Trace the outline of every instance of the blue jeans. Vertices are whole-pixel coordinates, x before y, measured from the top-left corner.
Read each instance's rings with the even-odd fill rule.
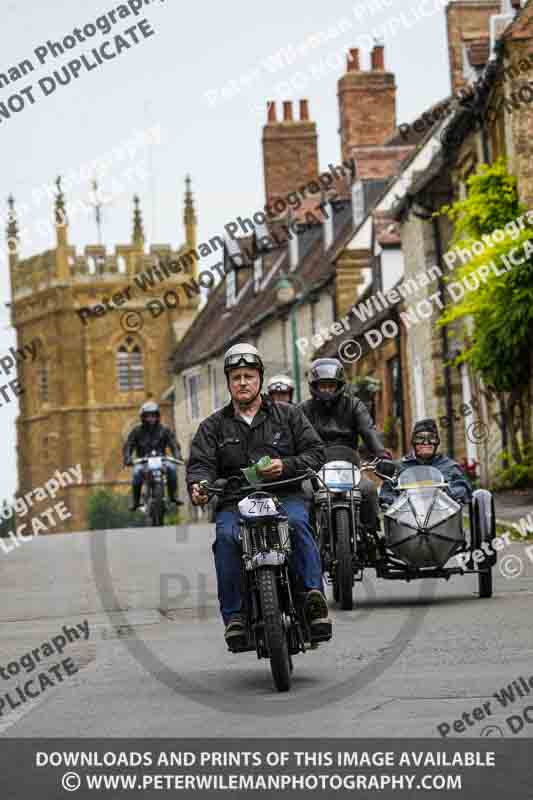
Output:
[[[216,537],[213,547],[216,570],[220,608],[224,623],[228,624],[230,617],[241,611],[241,579],[240,575],[241,555],[239,537],[238,511],[223,510],[216,513]],[[292,550],[290,558],[290,567],[302,580],[306,591],[313,589],[323,590],[320,555],[314,539],[303,497],[302,496],[279,498],[288,516],[289,525],[292,529]]]
[[[168,489],[170,494],[175,495],[177,488],[177,474],[176,465],[171,462],[166,462],[166,469]],[[132,478],[133,486],[142,486],[144,479],[144,475],[145,465],[141,464],[135,464],[133,470],[133,476]]]

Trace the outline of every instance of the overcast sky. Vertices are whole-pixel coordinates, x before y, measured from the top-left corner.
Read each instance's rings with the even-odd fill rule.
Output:
[[[309,98],[310,117],[318,123],[320,165],[340,161],[336,83],[342,72],[339,53],[360,45],[362,68],[368,68],[371,34],[385,32],[385,66],[396,74],[398,89],[398,123],[409,121],[450,91],[444,9],[416,22],[414,11],[422,0],[336,0],[335,4],[290,3],[274,0],[263,6],[237,0],[225,5],[202,0],[187,4],[171,0],[152,0],[137,17],[120,18],[107,35],[100,33],[57,58],[48,55],[41,66],[33,51],[51,41],[57,41],[121,5],[117,2],[57,0],[25,4],[8,0],[2,14],[1,75],[28,57],[37,69],[0,90],[0,104],[31,84],[34,101],[7,120],[0,117],[0,184],[2,203],[10,191],[29,206],[22,221],[32,232],[32,239],[22,243],[24,257],[53,246],[53,237],[42,230],[51,208],[44,200],[37,206],[32,191],[111,152],[141,130],[159,125],[160,141],[144,145],[132,159],[125,153],[118,155],[100,182],[103,195],[107,200],[114,187],[116,195],[104,210],[103,237],[108,247],[131,240],[133,192],[140,194],[148,242],[180,244],[184,238],[182,223],[184,176],[191,174],[201,242],[218,233],[226,222],[264,206],[261,143],[266,100]],[[145,18],[156,33],[145,39],[139,28],[125,37],[132,47],[92,71],[81,69],[78,79],[45,97],[37,81],[83,53],[96,64],[89,51]],[[15,434],[16,402],[0,408],[0,429],[6,448],[0,480],[0,498],[11,498],[16,487]],[[310,35],[330,33],[330,40],[296,58],[293,64],[273,72],[270,57],[292,45],[294,49]],[[14,332],[9,326],[9,276],[6,261],[2,258],[0,357],[14,342]],[[95,221],[79,213],[71,222],[69,238],[79,249],[97,241]],[[82,183],[65,191],[67,202],[90,198],[89,176]],[[232,97],[222,98],[222,90],[233,87],[241,87]],[[125,191],[117,195],[117,181]],[[423,8],[433,10],[433,0]],[[105,52],[114,52],[114,42]]]

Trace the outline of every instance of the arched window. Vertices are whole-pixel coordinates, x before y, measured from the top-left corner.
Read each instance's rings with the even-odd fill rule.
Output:
[[[144,372],[142,350],[132,337],[128,337],[125,342],[118,347],[117,354],[117,372],[119,391],[143,390],[144,386]]]

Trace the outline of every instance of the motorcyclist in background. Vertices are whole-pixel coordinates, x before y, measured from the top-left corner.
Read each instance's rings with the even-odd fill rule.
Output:
[[[173,432],[167,427],[160,423],[160,410],[157,403],[150,401],[143,404],[140,410],[141,424],[134,427],[128,437],[123,449],[123,456],[124,466],[132,466],[134,452],[138,458],[150,456],[155,451],[156,455],[164,456],[168,448],[174,458],[181,460],[181,451]],[[133,471],[132,484],[132,503],[129,510],[134,511],[139,507],[144,474],[144,464],[136,464]],[[177,505],[183,505],[182,501],[178,500],[176,496],[177,488],[177,472],[175,463],[167,462],[166,467],[167,481],[169,501]]]
[[[448,484],[448,491],[452,498],[460,503],[465,504],[470,501],[472,494],[472,488],[463,470],[458,463],[437,451],[440,444],[440,438],[437,423],[433,418],[426,418],[416,422],[413,428],[411,439],[413,451],[402,457],[398,474],[410,467],[419,466],[432,466],[440,471]],[[393,486],[389,481],[384,481],[380,491],[380,504],[384,506],[392,504],[398,496]]]
[[[224,408],[211,415],[201,423],[193,440],[187,470],[187,482],[192,501],[197,506],[209,502],[199,485],[204,479],[212,483],[217,479],[233,477],[265,455],[271,456],[271,464],[259,474],[268,482],[289,479],[303,473],[308,469],[318,470],[324,462],[324,448],[318,436],[299,407],[284,403],[275,403],[266,395],[261,395],[264,367],[259,351],[252,345],[243,343],[232,346],[225,355],[224,368],[231,400]],[[302,582],[306,595],[304,609],[312,635],[332,634],[327,604],[323,591],[320,557],[306,511],[300,483],[281,487],[276,493],[286,512],[292,533],[292,566]],[[221,613],[224,621],[226,642],[244,637],[245,625],[241,613],[241,555],[239,537],[239,519],[236,501],[222,497],[218,501],[216,516],[216,538],[213,545]]]
[[[384,449],[375,429],[374,423],[365,405],[347,385],[343,364],[336,358],[321,358],[315,360],[311,365],[308,379],[311,398],[303,402],[300,406],[326,446],[343,445],[354,450],[358,448],[360,436],[372,455],[382,458],[391,458],[390,452]],[[374,532],[378,527],[377,491],[375,484],[363,477],[360,482],[361,498],[360,518],[363,525]]]
[[[294,391],[294,381],[289,377],[280,373],[270,378],[267,384],[267,393],[274,402],[281,402],[292,403]]]

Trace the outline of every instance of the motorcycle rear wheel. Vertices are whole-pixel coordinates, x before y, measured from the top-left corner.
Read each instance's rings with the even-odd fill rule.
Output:
[[[348,510],[343,508],[338,508],[335,513],[336,555],[336,562],[335,578],[338,601],[342,610],[349,610],[353,609],[353,565],[352,550],[350,542],[350,516]]]
[[[287,636],[283,622],[279,601],[275,574],[273,570],[267,567],[259,570],[257,574],[257,581],[263,618],[266,644],[269,654],[272,674],[275,686],[280,693],[290,690],[291,680],[291,660],[289,654]]]

